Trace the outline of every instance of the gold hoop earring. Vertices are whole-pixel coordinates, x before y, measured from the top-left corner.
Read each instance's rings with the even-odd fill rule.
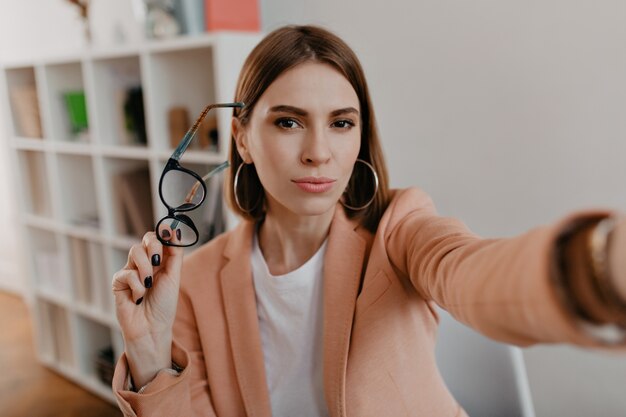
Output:
[[[369,168],[373,176],[374,190],[372,196],[366,202],[366,203],[358,207],[350,205],[341,200],[340,199],[340,203],[345,207],[351,210],[357,211],[362,210],[366,208],[373,203],[379,187],[379,182],[377,174],[374,168],[371,164],[366,161],[361,159],[356,159],[355,165],[356,167],[356,162],[360,162],[364,164],[368,168]],[[344,199],[347,199],[346,196],[360,194],[360,192],[352,191],[351,193],[347,188],[344,192]],[[352,176],[348,186],[349,187],[352,180]],[[354,176],[354,169],[353,174]]]
[[[233,191],[235,202],[237,206],[241,211],[246,213],[250,213],[255,210],[261,201],[262,197],[260,197],[252,208],[248,209],[244,209],[239,200],[237,190],[238,185],[239,181],[239,176],[244,165],[248,165],[243,162],[238,166],[234,179],[233,184]]]

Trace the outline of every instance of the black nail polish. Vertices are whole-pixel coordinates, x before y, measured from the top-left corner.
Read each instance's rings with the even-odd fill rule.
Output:
[[[176,235],[178,240],[180,241],[182,236],[182,234],[181,229],[176,229]]]
[[[145,277],[144,284],[146,288],[151,288],[152,286],[152,280],[153,282],[152,276]]]
[[[167,229],[165,229],[161,231],[161,236],[166,239],[170,238],[171,234],[170,233]]]
[[[136,305],[142,304],[140,303],[143,301],[143,297],[141,297],[136,301]]]
[[[159,266],[160,264],[160,255],[158,254],[154,254],[151,259],[152,265],[155,266]]]

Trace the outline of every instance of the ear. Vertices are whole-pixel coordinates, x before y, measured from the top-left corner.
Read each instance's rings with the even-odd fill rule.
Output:
[[[249,164],[249,163],[253,162],[248,149],[248,136],[245,128],[238,119],[232,118],[231,128],[236,147],[239,154],[245,163]]]

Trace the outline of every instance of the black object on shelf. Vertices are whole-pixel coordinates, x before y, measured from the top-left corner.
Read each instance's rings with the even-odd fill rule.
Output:
[[[147,144],[147,138],[145,124],[145,120],[143,100],[143,93],[141,87],[134,87],[127,90],[126,97],[124,104],[124,111],[126,126],[127,130],[134,134],[138,143],[143,144]]]

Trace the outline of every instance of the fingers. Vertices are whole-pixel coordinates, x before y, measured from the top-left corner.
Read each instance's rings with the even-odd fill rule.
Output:
[[[148,256],[148,252],[143,243],[141,244],[137,244],[132,246],[129,252],[128,258],[127,269],[136,269],[139,275],[140,280],[146,288],[151,288],[153,283],[153,267],[151,259]]]
[[[112,282],[112,289],[115,294],[130,290],[129,294],[135,304],[140,305],[147,290],[140,280],[140,276],[137,270],[133,269],[122,269],[114,274]]]
[[[145,249],[148,256],[153,267],[158,267],[161,263],[163,255],[163,246],[156,237],[155,232],[147,232],[143,237],[142,244]]]
[[[178,275],[182,265],[182,260],[184,252],[183,248],[174,246],[166,246],[164,250],[167,254],[168,259],[167,264],[163,265],[168,274]],[[181,229],[172,230],[170,226],[166,222],[162,222],[159,226],[159,230],[160,236],[164,241],[173,243],[173,244],[181,242]]]
[[[150,288],[155,284],[154,280],[159,270],[164,268],[167,275],[176,280],[178,280],[182,266],[183,248],[170,246],[164,246],[158,239],[155,232],[148,232],[143,236],[141,244],[137,244],[132,246],[129,252],[127,264],[124,269],[136,269],[139,275],[139,279],[143,284],[145,288]],[[171,229],[168,225],[158,227],[163,236],[170,236],[162,240],[174,243],[179,243],[179,238],[176,232]]]

